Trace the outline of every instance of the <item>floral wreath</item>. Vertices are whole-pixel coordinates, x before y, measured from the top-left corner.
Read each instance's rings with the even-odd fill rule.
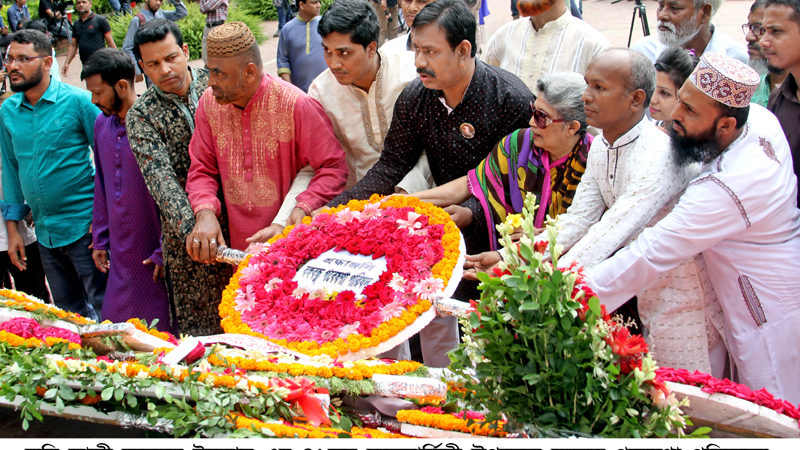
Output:
[[[250,256],[242,262],[223,295],[219,310],[225,332],[254,335],[307,355],[325,354],[342,359],[371,355],[364,354],[395,338],[422,315],[433,319],[432,301],[452,289],[459,280],[453,275],[463,254],[460,232],[445,211],[415,198],[402,196],[381,197],[374,194],[368,201],[355,201],[323,212],[312,219],[308,217],[300,225],[286,228],[282,234],[272,239],[269,246]],[[352,254],[385,258],[386,269],[375,282],[365,287],[359,296],[349,289],[336,292],[303,289],[293,278],[301,266],[331,249],[348,251]]]

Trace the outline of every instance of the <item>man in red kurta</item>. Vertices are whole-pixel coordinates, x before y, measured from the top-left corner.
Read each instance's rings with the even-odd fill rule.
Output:
[[[225,243],[217,219],[222,207],[217,195],[221,188],[230,224],[230,247],[244,249],[249,243],[265,241],[283,227],[273,222],[284,200],[297,203],[289,218],[290,223],[297,222],[305,215],[322,206],[342,190],[346,182],[348,174],[344,153],[333,132],[331,123],[320,104],[295,87],[263,73],[259,49],[250,30],[242,22],[229,22],[214,29],[208,36],[208,68],[210,72],[208,86],[198,105],[195,120],[196,128],[189,147],[191,162],[186,189],[198,222],[186,240],[187,251],[194,259],[204,262],[213,262],[217,245]],[[311,166],[315,172],[307,187],[293,199],[286,197],[298,172],[305,166]]]

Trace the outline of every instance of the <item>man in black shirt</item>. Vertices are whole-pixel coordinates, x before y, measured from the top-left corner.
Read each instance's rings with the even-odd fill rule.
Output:
[[[104,17],[96,14],[91,10],[92,4],[90,0],[75,0],[75,9],[79,15],[79,19],[72,26],[73,30],[67,58],[65,63],[62,67],[62,76],[66,77],[68,73],[70,64],[74,58],[76,50],[79,54],[81,62],[83,65],[95,51],[106,46],[110,48],[116,48],[108,22]]]
[[[71,36],[71,27],[69,22],[66,17],[63,16],[61,11],[54,10],[54,4],[58,4],[60,0],[54,2],[50,0],[39,0],[38,11],[39,18],[47,20],[48,30],[55,36],[69,40]]]
[[[416,16],[411,29],[411,46],[416,53],[415,62],[420,78],[411,81],[398,97],[392,122],[379,160],[356,185],[333,199],[328,206],[343,204],[352,199],[367,199],[374,193],[386,195],[394,193],[394,188],[418,161],[424,149],[427,153],[431,172],[436,183],[440,185],[465,175],[486,157],[501,139],[515,130],[528,127],[534,96],[521,80],[507,71],[482,63],[476,59],[475,35],[477,26],[474,16],[462,0],[439,0],[424,7]],[[420,335],[425,365],[442,368],[450,363],[445,353],[458,344],[457,324],[451,318],[437,318]],[[478,200],[472,197],[464,203],[446,208],[464,235],[468,254],[488,250],[488,237],[484,214]],[[461,284],[454,298],[474,298],[478,292]]]

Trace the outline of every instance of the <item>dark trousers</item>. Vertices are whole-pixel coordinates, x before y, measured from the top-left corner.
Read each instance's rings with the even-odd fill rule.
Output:
[[[74,242],[63,247],[49,248],[39,245],[42,262],[51,290],[55,305],[62,309],[76,313],[88,318],[99,320],[106,286],[107,275],[101,272],[95,267],[92,257],[92,250],[88,248],[92,242],[91,235],[87,234]]]
[[[22,271],[12,264],[8,252],[4,251],[0,252],[0,276],[2,276],[2,288],[13,289],[29,294],[47,302],[50,298],[45,282],[45,276],[39,251],[38,244],[35,242],[26,246],[25,249],[27,260],[27,266],[26,270]]]

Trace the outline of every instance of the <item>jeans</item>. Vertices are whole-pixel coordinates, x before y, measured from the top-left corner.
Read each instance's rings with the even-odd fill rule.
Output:
[[[109,5],[111,6],[115,13],[130,14],[132,10],[128,1],[129,0],[108,0]]]
[[[293,16],[290,4],[290,0],[282,0],[281,5],[276,7],[278,18],[278,30],[280,31],[287,22],[291,20]]]
[[[63,247],[49,248],[39,245],[40,255],[55,305],[62,309],[76,313],[98,321],[106,288],[107,275],[101,272],[95,267],[92,257],[92,250],[88,248],[92,241],[91,234],[87,234],[76,241]]]

